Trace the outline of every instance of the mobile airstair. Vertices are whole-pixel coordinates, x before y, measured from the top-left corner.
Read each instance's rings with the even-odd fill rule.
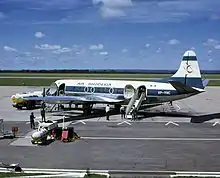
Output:
[[[129,102],[126,108],[126,112],[125,114],[127,119],[131,119],[134,118],[134,113],[135,115],[134,111],[138,111],[142,103],[142,101],[146,99],[146,95],[147,95],[146,91],[143,91],[139,89],[137,89],[132,97]]]

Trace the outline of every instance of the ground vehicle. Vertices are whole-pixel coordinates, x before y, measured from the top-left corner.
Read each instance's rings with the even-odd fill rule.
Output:
[[[12,106],[18,109],[22,109],[24,107],[29,110],[32,109],[34,109],[41,106],[41,101],[39,100],[29,100],[31,101],[24,100],[24,98],[29,97],[38,97],[42,96],[42,91],[36,91],[32,92],[26,92],[18,93],[14,95],[11,96],[12,104]]]

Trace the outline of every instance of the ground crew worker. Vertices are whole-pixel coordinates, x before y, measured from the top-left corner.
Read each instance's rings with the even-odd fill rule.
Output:
[[[34,112],[31,112],[30,119],[30,123],[31,129],[35,129],[35,123],[34,119],[35,117],[33,113]]]
[[[125,118],[125,107],[123,106],[121,106],[120,111],[121,115],[121,119]]]
[[[106,113],[106,120],[109,120],[110,108],[108,104],[105,109]]]
[[[46,122],[45,115],[45,110],[43,108],[41,111],[42,122]]]

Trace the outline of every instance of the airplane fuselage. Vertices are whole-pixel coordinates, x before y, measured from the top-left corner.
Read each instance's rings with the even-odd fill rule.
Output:
[[[68,79],[70,80],[57,80],[55,83],[58,89],[63,88],[65,95],[70,96],[77,96],[92,102],[97,103],[119,103],[126,104],[130,101],[125,97],[125,89],[127,85],[132,86],[135,90],[141,86],[145,87],[147,92],[146,95],[146,100],[143,101],[143,104],[162,103],[182,99],[190,96],[192,93],[181,94],[169,83],[156,82],[146,81],[132,81],[110,80],[74,80]]]

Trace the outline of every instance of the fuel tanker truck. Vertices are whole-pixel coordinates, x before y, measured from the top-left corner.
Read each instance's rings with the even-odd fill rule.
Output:
[[[24,107],[28,110],[37,108],[41,106],[41,101],[39,100],[25,100],[26,97],[39,97],[43,96],[42,93],[42,91],[35,91],[33,92],[27,92],[17,93],[11,96],[12,106],[18,109],[22,109]]]

